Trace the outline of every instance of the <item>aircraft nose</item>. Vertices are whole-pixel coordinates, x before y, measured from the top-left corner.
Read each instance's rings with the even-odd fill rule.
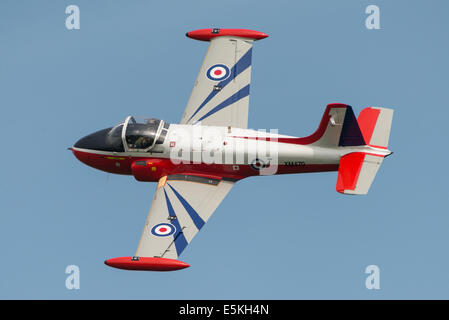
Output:
[[[104,150],[107,146],[108,145],[107,140],[106,140],[109,129],[104,129],[91,134],[84,137],[78,140],[74,145],[75,148],[85,149],[98,150]]]

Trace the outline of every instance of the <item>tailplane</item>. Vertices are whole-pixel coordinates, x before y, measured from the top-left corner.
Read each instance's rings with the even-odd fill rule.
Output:
[[[362,195],[367,194],[372,183],[383,160],[384,156],[370,154],[362,152],[354,152],[341,157],[339,168],[336,188],[338,192],[345,194],[353,194]]]

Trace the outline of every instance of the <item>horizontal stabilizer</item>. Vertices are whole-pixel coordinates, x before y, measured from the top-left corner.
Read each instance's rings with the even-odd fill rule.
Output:
[[[342,156],[340,162],[336,188],[338,192],[345,194],[353,194],[362,195],[367,194],[372,183],[382,162],[384,157],[380,155],[369,154],[362,152],[356,152]]]

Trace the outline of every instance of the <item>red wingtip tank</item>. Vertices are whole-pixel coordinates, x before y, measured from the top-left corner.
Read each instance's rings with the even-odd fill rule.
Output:
[[[262,32],[252,30],[244,29],[227,29],[211,28],[206,29],[202,29],[191,31],[186,33],[186,36],[190,38],[202,41],[209,41],[214,38],[222,36],[230,36],[246,38],[255,40],[259,40],[268,37],[268,35]]]
[[[151,257],[118,257],[116,258],[112,258],[105,261],[105,264],[111,267],[128,270],[155,271],[171,271],[178,270],[190,267],[190,265],[184,262],[178,260],[165,258]]]

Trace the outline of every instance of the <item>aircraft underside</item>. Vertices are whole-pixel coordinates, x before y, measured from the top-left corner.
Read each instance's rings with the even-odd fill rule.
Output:
[[[146,182],[157,182],[155,193],[135,255],[105,260],[106,265],[121,269],[134,270],[168,271],[186,268],[188,264],[177,260],[187,246],[207,221],[238,180],[254,176],[334,171],[338,171],[336,189],[340,194],[367,194],[384,158],[392,153],[387,149],[393,113],[392,109],[373,107],[364,108],[356,118],[351,106],[339,103],[332,103],[327,106],[316,131],[307,137],[295,137],[278,134],[276,130],[268,132],[248,129],[248,119],[252,61],[253,43],[269,36],[261,32],[242,29],[221,29],[213,28],[188,32],[187,36],[197,40],[209,42],[209,47],[187,104],[179,124],[171,124],[155,118],[139,118],[130,116],[116,126],[98,131],[82,138],[70,149],[79,160],[89,166],[110,173],[134,176],[136,180]]]
[[[283,159],[280,155],[277,165],[274,161],[266,161],[256,157],[251,163],[237,163],[233,164],[213,163],[201,163],[187,162],[176,164],[171,159],[155,157],[135,156],[122,155],[118,154],[98,153],[81,149],[72,148],[74,154],[80,161],[96,169],[115,174],[132,175],[139,181],[156,182],[163,176],[171,174],[193,174],[214,177],[224,177],[238,180],[252,176],[317,172],[338,171],[338,159],[335,161],[323,161],[315,163],[300,157],[293,158],[290,156]]]

